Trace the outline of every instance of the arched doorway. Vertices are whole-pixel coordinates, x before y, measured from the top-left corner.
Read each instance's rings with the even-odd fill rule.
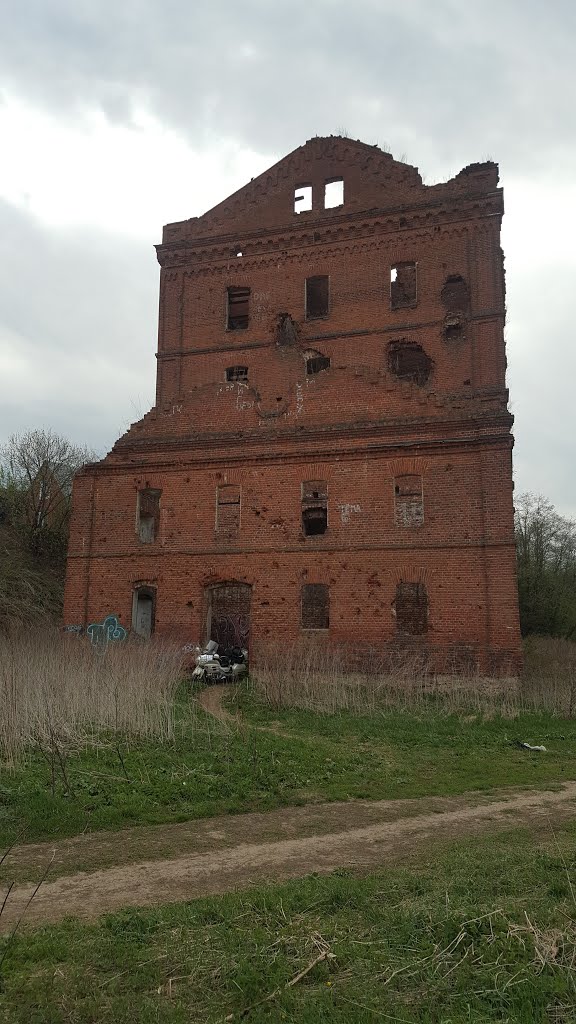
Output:
[[[247,584],[228,582],[209,587],[207,605],[207,638],[215,641],[223,648],[238,647],[247,649],[249,645],[251,590],[251,586]]]
[[[132,627],[133,631],[144,639],[149,639],[154,631],[156,592],[155,588],[146,586],[136,587],[133,594]]]

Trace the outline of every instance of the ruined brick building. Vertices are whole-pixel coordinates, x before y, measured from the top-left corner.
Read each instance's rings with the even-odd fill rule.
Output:
[[[185,642],[210,638],[249,643],[252,657],[304,638],[334,645],[363,645],[384,653],[404,648],[426,652],[439,667],[475,663],[485,670],[504,672],[518,665],[520,651],[512,509],[511,424],[505,382],[505,296],[500,234],[503,200],[495,163],[472,164],[445,183],[425,187],[417,170],[375,147],[338,137],[312,139],[204,215],[166,226],[157,252],[161,270],[156,405],[117,442],[105,460],[85,468],[75,481],[65,606],[65,622],[89,624],[112,612],[138,633],[169,635]]]

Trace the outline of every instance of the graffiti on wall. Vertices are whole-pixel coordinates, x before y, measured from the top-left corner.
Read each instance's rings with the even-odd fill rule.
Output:
[[[361,511],[361,506],[357,504],[345,503],[337,506],[340,512],[342,525],[346,525],[350,522],[351,514],[359,514]]]
[[[86,633],[95,649],[103,653],[107,648],[109,643],[125,640],[128,634],[126,629],[120,625],[117,616],[113,615],[109,615],[100,623],[93,623],[86,627]]]

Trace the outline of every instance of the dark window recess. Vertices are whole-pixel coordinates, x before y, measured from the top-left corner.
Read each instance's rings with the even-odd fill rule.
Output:
[[[468,285],[464,278],[460,275],[451,275],[447,277],[441,292],[441,300],[446,310],[451,313],[456,313],[467,314],[470,306],[470,297]]]
[[[396,588],[396,594],[394,602],[397,630],[402,633],[410,635],[422,635],[428,631],[428,598],[425,585],[421,583],[411,583],[399,582]]]
[[[294,212],[298,214],[298,213],[310,211],[312,208],[312,185],[304,185],[295,188],[294,197]]]
[[[328,276],[314,276],[306,279],[306,319],[311,319],[320,318],[328,315],[329,309],[329,280]]]
[[[433,369],[433,362],[421,346],[414,342],[402,341],[390,342],[388,350],[388,370],[401,380],[410,381],[421,386],[427,382]]]
[[[301,624],[303,629],[329,629],[329,587],[325,584],[306,584],[302,586],[301,601]]]
[[[313,375],[330,368],[330,358],[319,354],[315,354],[306,359],[306,371],[308,375]]]
[[[217,533],[226,536],[234,536],[239,533],[240,525],[241,498],[240,487],[237,485],[222,485],[217,488],[217,508],[216,527]]]
[[[247,329],[249,325],[249,310],[250,288],[244,287],[229,287],[227,290],[228,306],[227,325],[228,330],[236,330]]]
[[[137,506],[137,532],[139,539],[142,543],[152,543],[158,535],[159,526],[161,490],[147,488],[138,491]]]
[[[226,380],[230,382],[233,381],[244,381],[248,380],[248,367],[244,366],[232,366],[226,368]]]
[[[417,527],[423,525],[424,519],[422,476],[413,474],[397,477],[395,481],[395,524],[399,527]]]
[[[394,309],[415,305],[417,301],[417,266],[415,262],[404,262],[395,264],[391,267],[390,276],[390,296],[391,308]]]
[[[305,536],[315,536],[324,534],[327,529],[327,485],[325,481],[307,481],[302,484],[302,528]]]

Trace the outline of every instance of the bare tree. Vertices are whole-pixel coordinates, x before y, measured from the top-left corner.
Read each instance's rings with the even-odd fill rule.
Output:
[[[515,502],[515,525],[518,565],[518,580],[522,629],[524,633],[547,633],[569,637],[576,636],[576,523],[559,515],[552,504],[546,498],[527,493],[519,496]]]
[[[75,445],[50,430],[33,430],[13,435],[0,450],[3,489],[6,500],[10,506],[12,523],[18,527],[32,552],[36,554],[41,553],[47,538],[59,538],[64,541],[67,533],[73,477],[82,466],[97,457],[88,447]]]

